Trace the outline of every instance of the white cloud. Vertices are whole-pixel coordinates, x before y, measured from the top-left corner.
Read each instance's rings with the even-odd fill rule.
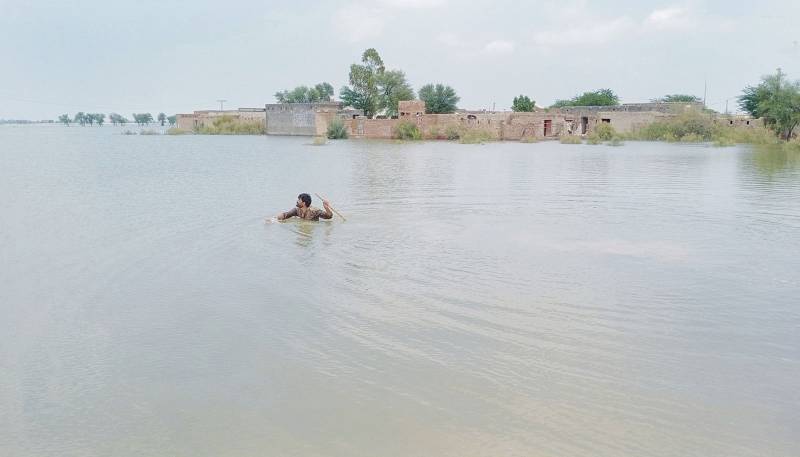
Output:
[[[630,18],[623,16],[612,20],[584,26],[575,26],[565,29],[551,30],[534,33],[533,40],[535,44],[544,47],[557,47],[581,45],[581,46],[602,45],[619,38],[634,29],[634,23]]]
[[[672,29],[680,29],[687,28],[693,25],[693,19],[686,8],[678,7],[671,7],[652,11],[650,15],[644,20],[645,27],[651,27],[659,30]]]
[[[385,22],[379,10],[354,4],[350,4],[340,9],[334,16],[333,20],[336,30],[344,40],[353,43],[380,36],[384,30]]]
[[[488,43],[484,46],[484,51],[490,54],[509,54],[514,52],[515,44],[514,42],[506,40],[495,40]]]

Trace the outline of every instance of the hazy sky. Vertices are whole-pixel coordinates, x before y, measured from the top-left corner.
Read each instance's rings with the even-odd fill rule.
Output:
[[[79,111],[118,112],[129,117],[131,112],[172,113],[219,107],[215,99],[227,98],[226,108],[259,106],[273,101],[276,90],[328,81],[338,90],[347,80],[348,68],[368,46],[377,48],[388,68],[403,69],[415,89],[428,82],[442,82],[453,86],[461,97],[460,107],[508,109],[515,94],[526,93],[541,106],[586,90],[610,87],[626,102],[639,102],[670,93],[691,93],[702,97],[706,78],[709,106],[724,111],[726,98],[734,110],[740,90],[780,66],[792,77],[800,79],[800,0],[751,1],[723,0],[653,1],[358,0],[281,2],[221,0],[153,1],[0,1],[0,118],[54,118],[59,114]]]

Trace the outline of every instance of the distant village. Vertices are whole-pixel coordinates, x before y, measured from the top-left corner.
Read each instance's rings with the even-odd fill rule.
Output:
[[[460,110],[447,114],[427,114],[422,100],[399,101],[398,115],[389,117],[381,116],[372,119],[365,116],[362,111],[346,107],[340,102],[266,104],[263,108],[241,108],[234,110],[204,110],[186,114],[177,114],[176,128],[187,131],[200,131],[222,118],[230,122],[248,124],[259,123],[267,135],[324,136],[333,120],[342,122],[349,138],[394,139],[400,123],[413,123],[425,139],[446,139],[448,130],[456,128],[462,131],[479,130],[493,140],[555,139],[565,136],[589,136],[598,125],[607,124],[613,126],[615,131],[624,134],[659,120],[675,116],[687,110],[703,110],[702,102],[660,102],[625,104],[606,106],[573,106],[554,108],[537,108],[529,112],[489,111],[485,110]],[[721,116],[718,121],[730,126],[745,128],[754,126],[753,118],[746,116]]]

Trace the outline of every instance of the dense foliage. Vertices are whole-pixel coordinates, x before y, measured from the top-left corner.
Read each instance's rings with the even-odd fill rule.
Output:
[[[457,108],[457,104],[460,99],[452,87],[441,84],[425,84],[419,91],[419,98],[425,103],[426,109],[426,113],[431,114],[442,114],[453,113]]]

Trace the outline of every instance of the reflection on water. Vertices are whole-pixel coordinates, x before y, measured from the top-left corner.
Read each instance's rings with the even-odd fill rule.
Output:
[[[266,455],[333,456],[376,455],[794,456],[800,454],[800,331],[800,243],[800,170],[794,152],[643,143],[621,147],[503,143],[482,145],[339,141],[311,149],[302,138],[122,136],[113,127],[92,129],[35,127],[0,131],[0,456]],[[301,192],[321,192],[348,216],[346,221],[264,223],[263,215],[277,214]]]
[[[783,145],[761,145],[754,147],[754,152],[752,155],[753,162],[759,171],[767,175],[772,175],[783,171],[800,168],[800,145],[792,144],[791,146]]]

